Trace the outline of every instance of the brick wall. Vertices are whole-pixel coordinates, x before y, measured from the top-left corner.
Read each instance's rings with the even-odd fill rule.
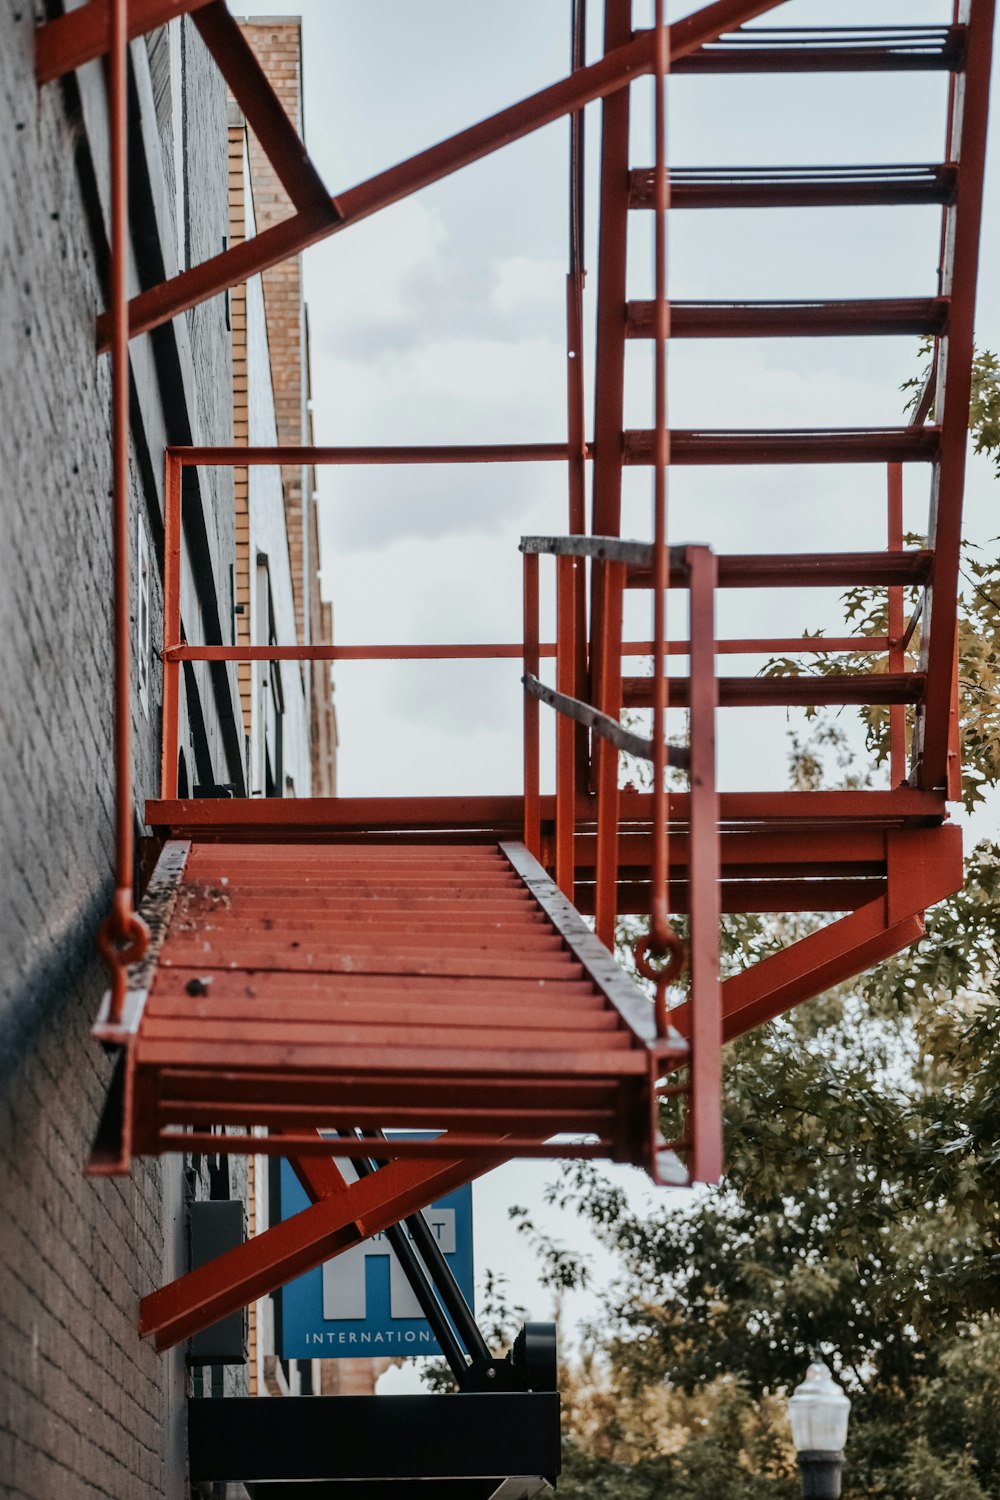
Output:
[[[301,257],[295,257],[262,273],[278,437],[280,443],[313,443],[312,421],[308,410],[309,372],[306,313],[303,301]],[[329,642],[332,638],[332,609],[321,597],[318,572],[319,554],[314,475],[309,467],[282,468],[288,539],[294,587],[299,640]],[[302,135],[303,131],[301,48],[301,22],[296,18],[258,18],[240,24],[288,116]],[[319,797],[336,793],[336,731],[332,695],[332,675],[329,663],[315,663],[305,674],[310,683],[311,715],[312,791]],[[250,157],[256,225],[259,232],[289,217],[294,209],[258,141],[250,134]]]
[[[235,588],[237,606],[236,639],[238,644],[251,645],[250,491],[249,468],[244,465],[234,468],[234,495],[236,535]],[[233,349],[233,442],[244,446],[249,441],[249,413],[246,324],[247,320],[246,283],[239,283],[230,291],[230,309]],[[245,201],[246,128],[240,111],[231,102],[228,129],[228,195],[231,244],[245,240],[250,207]],[[252,675],[250,663],[244,662],[238,668],[244,734],[249,736],[252,728]]]
[[[301,256],[296,256],[262,273],[278,438],[281,443],[304,442],[304,331]],[[301,91],[301,25],[297,19],[242,21],[242,29],[264,69],[282,105],[301,134],[302,126]],[[303,474],[300,466],[282,468],[290,556],[295,590],[297,622],[300,640],[306,640],[307,589],[304,571]],[[294,209],[256,137],[250,134],[250,157],[256,225],[259,233],[290,216]]]
[[[34,7],[0,0],[0,324],[0,475],[0,524],[4,540],[0,581],[0,732],[4,772],[0,785],[0,1272],[0,1493],[25,1500],[183,1495],[183,1363],[158,1356],[136,1336],[137,1298],[182,1270],[182,1160],[140,1162],[128,1179],[95,1181],[81,1175],[112,1066],[87,1035],[105,983],[94,952],[94,931],[111,898],[113,844],[109,379],[107,362],[94,354],[94,317],[104,301],[98,271],[102,217],[103,140],[89,160],[87,128],[104,111],[100,65],[81,71],[78,90],[50,84],[39,94],[33,78]],[[153,579],[153,647],[160,619],[158,551],[163,448],[156,435],[186,424],[208,441],[227,441],[231,414],[225,310],[219,298],[187,319],[196,353],[176,360],[192,402],[187,410],[174,391],[167,411],[149,339],[132,346],[140,418],[133,455],[132,538],[141,520],[148,530]],[[225,95],[219,81],[193,46],[188,67],[191,115],[200,121],[199,251],[219,248],[225,229]],[[134,712],[137,796],[156,791],[160,683],[151,652],[151,702]],[[216,584],[232,547],[232,502],[211,535]],[[159,149],[149,167],[154,188],[168,204]],[[141,42],[132,49],[138,72],[144,61]]]

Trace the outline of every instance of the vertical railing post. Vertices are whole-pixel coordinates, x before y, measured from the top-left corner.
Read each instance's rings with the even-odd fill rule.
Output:
[[[574,865],[576,754],[576,724],[565,714],[559,712],[556,716],[556,882],[569,900],[574,900],[575,869]],[[561,555],[557,559],[557,611],[556,690],[571,697],[575,694],[576,581],[577,577],[576,558]]]
[[[890,585],[888,591],[887,629],[888,641],[888,669],[891,674],[905,671],[905,651],[902,644],[905,627],[903,589],[901,585]],[[889,552],[900,552],[903,545],[903,467],[897,463],[888,465],[887,478],[887,544]],[[896,788],[906,780],[906,707],[902,704],[894,704],[889,707],[889,758],[890,786]]]
[[[686,549],[690,592],[690,773],[689,854],[690,934],[689,938],[691,1043],[689,1121],[690,1154],[689,1173],[691,1181],[716,1182],[722,1173],[722,1001],[720,977],[720,846],[716,768],[715,727],[717,701],[714,606],[717,562],[709,547],[693,546]]]
[[[595,925],[597,936],[609,949],[614,950],[617,918],[617,901],[619,818],[619,751],[602,737],[596,741],[597,776],[597,841],[595,907]],[[599,615],[601,634],[596,644],[596,654],[601,664],[599,710],[618,720],[621,703],[621,636],[625,564],[606,560],[593,575],[602,582],[603,607]]]
[[[939,292],[949,299],[948,322],[938,363],[934,410],[940,433],[935,475],[932,485],[929,545],[934,554],[934,576],[927,593],[922,623],[920,662],[926,677],[922,710],[918,712],[914,739],[912,780],[922,788],[947,788],[951,747],[951,710],[954,699],[954,652],[972,365],[974,354],[974,322],[983,197],[995,0],[964,0],[962,12],[967,24],[965,66],[956,77],[947,160],[959,164],[957,195],[947,209]]]
[[[114,0],[109,9],[110,39],[108,81],[110,96],[111,248],[109,271],[110,290],[112,414],[112,479],[114,558],[115,758],[116,786],[116,900],[130,903],[133,877],[131,758],[131,634],[129,516],[129,346],[127,298],[129,229],[128,213],[127,0]]]
[[[667,293],[666,239],[668,192],[666,152],[666,77],[669,47],[663,0],[656,0],[654,11],[656,50],[654,116],[655,156],[654,173],[654,290],[655,328],[654,349],[653,578],[652,623],[653,645],[653,684],[652,717],[653,760],[650,937],[655,952],[664,953],[670,936],[668,885],[669,869],[666,719],[668,704],[668,684],[666,664],[666,597],[669,584],[669,558],[667,534],[667,470],[670,459],[667,423],[667,344],[669,332]]]
[[[949,720],[948,753],[946,783],[946,796],[949,801],[960,801],[962,797],[962,762],[960,716],[959,648],[958,627],[956,622],[952,685],[952,697]]]
[[[623,311],[627,296],[627,251],[630,88],[622,88],[602,100],[601,179],[594,399],[594,463],[591,531],[598,535],[621,535],[625,335]],[[617,563],[594,564],[591,575],[591,701],[602,711],[617,719],[621,709],[621,639],[624,568]],[[614,948],[617,911],[618,840],[618,751],[601,738],[592,757],[592,783],[597,795],[597,855],[595,909],[597,935],[606,946]],[[606,53],[627,41],[632,34],[632,0],[605,0],[604,45]]]
[[[121,1021],[127,989],[127,967],[141,958],[148,944],[149,930],[134,908],[134,856],[131,716],[132,684],[129,519],[129,377],[128,270],[129,226],[128,181],[128,27],[127,0],[111,0],[109,7],[109,52],[108,75],[110,137],[111,219],[109,275],[111,394],[114,666],[115,885],[110,912],[100,926],[96,943],[111,972],[111,996],[107,1020],[113,1025]]]
[[[570,115],[569,194],[569,266],[567,278],[567,403],[569,534],[586,533],[586,465],[583,291],[585,279],[584,253],[585,145],[583,110]],[[586,600],[585,577],[582,559],[573,559],[575,609],[575,665],[572,686],[566,690],[582,701],[588,698],[586,635]],[[571,67],[574,71],[585,64],[586,30],[586,0],[573,0],[571,28]],[[589,768],[589,749],[587,732],[581,725],[574,728],[578,778],[587,777]]]
[[[180,460],[168,449],[166,455],[164,495],[163,630],[163,697],[161,743],[161,798],[174,799],[178,793],[178,766],[179,696],[181,663],[171,657],[171,648],[181,645],[180,614],[181,528],[183,467]]]
[[[537,859],[541,859],[539,705],[538,701],[531,693],[524,691],[524,731],[523,736],[524,788],[523,836],[526,847]],[[523,674],[538,677],[540,661],[539,644],[539,559],[537,553],[526,551],[523,555]]]

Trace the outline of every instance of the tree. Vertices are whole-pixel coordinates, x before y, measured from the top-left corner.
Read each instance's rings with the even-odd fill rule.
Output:
[[[589,1360],[569,1384],[567,1495],[620,1500],[671,1493],[702,1500],[758,1495],[777,1500],[797,1494],[788,1439],[774,1397],[798,1381],[813,1350],[835,1366],[854,1403],[845,1496],[915,1500],[1000,1500],[1000,1222],[997,1211],[1000,1134],[1000,845],[986,841],[970,851],[965,888],[929,914],[927,935],[915,948],[726,1049],[726,1181],[679,1212],[674,1202],[644,1219],[590,1166],[567,1169],[551,1190],[551,1200],[585,1215],[620,1258],[622,1278],[606,1302]],[[1000,782],[1000,707],[996,690],[1000,561],[965,548],[959,646],[965,806],[977,806]],[[850,776],[842,731],[819,714],[792,743],[792,780],[814,786],[833,772]],[[1000,362],[988,351],[977,356],[971,421],[974,445],[1000,460]],[[725,937],[730,961],[747,962],[790,936],[772,918],[731,919]],[[885,635],[884,598],[863,589],[845,596],[845,612],[862,633]],[[535,1235],[547,1274],[558,1285],[582,1275],[571,1254]],[[863,727],[877,761],[887,756],[887,720],[874,710]],[[820,670],[843,670],[843,658],[819,658]]]

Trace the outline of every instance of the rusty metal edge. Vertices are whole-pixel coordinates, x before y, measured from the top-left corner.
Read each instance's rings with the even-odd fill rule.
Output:
[[[539,863],[520,841],[503,841],[498,846],[596,986],[621,1017],[632,1033],[651,1050],[668,1052],[684,1058],[687,1054],[689,1045],[673,1027],[665,1038],[657,1038],[652,1006],[635,984],[624,972],[613,955],[598,938]]]
[[[652,552],[651,544],[647,542],[628,540],[610,536],[578,535],[560,536],[522,536],[518,548],[522,553],[596,559],[602,561],[622,562],[643,567],[649,566]],[[672,558],[679,566],[683,564],[683,548],[674,548]]]
[[[110,990],[106,991],[91,1034],[95,1039],[107,1045],[123,1045],[137,1032],[164,942],[168,933],[191,845],[189,839],[167,840],[158,859],[140,907],[140,913],[150,929],[150,940],[143,958],[129,968],[125,1003],[121,1021],[115,1024],[108,1023],[111,996]]]
[[[550,688],[532,674],[528,673],[521,677],[525,690],[536,699],[592,731],[625,753],[649,761],[654,758],[654,741],[628,730],[612,718],[578,699]],[[667,764],[683,769],[688,769],[690,759],[687,747],[667,743]]]

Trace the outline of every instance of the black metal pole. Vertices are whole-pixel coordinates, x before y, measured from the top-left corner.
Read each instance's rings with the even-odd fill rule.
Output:
[[[797,1454],[802,1490],[803,1500],[840,1500],[842,1489],[842,1476],[844,1465],[844,1455],[843,1451],[803,1450]]]
[[[492,1360],[492,1354],[446,1258],[422,1213],[410,1216],[404,1221],[414,1244],[448,1313],[474,1364],[489,1364]]]
[[[407,1217],[404,1221],[437,1292],[469,1354],[475,1365],[491,1365],[493,1357],[451,1268],[421,1212]]]
[[[404,1274],[441,1348],[443,1354],[460,1388],[464,1389],[469,1383],[470,1367],[465,1353],[453,1328],[403,1227],[398,1224],[385,1230],[387,1239],[400,1264]],[[360,1178],[370,1175],[376,1168],[367,1160],[355,1157],[354,1164]]]

